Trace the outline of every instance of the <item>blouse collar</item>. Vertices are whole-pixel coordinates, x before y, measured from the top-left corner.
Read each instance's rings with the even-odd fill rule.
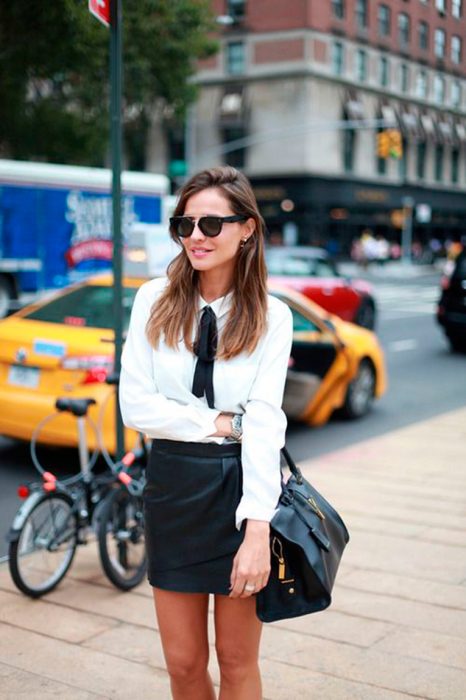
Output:
[[[203,310],[206,306],[210,306],[210,307],[214,312],[217,318],[217,319],[227,314],[232,306],[233,296],[233,292],[229,292],[229,293],[221,297],[220,297],[209,303],[203,299],[201,295],[199,295],[199,311]]]

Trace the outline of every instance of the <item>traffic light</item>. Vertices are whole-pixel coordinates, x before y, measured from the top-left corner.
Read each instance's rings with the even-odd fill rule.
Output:
[[[403,156],[403,148],[402,137],[400,131],[396,129],[391,129],[389,133],[390,143],[390,157],[397,159],[401,159]]]
[[[387,159],[390,155],[390,137],[388,131],[384,130],[377,133],[377,157],[383,159]]]
[[[397,129],[386,129],[377,133],[377,154],[378,158],[385,159],[390,158],[401,159],[403,156],[403,146],[401,132]]]

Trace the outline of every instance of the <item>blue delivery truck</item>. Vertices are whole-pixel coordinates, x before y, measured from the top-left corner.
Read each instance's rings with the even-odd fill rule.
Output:
[[[5,316],[11,308],[15,308],[23,294],[61,287],[96,272],[110,269],[112,264],[112,233],[111,171],[106,169],[6,160],[0,160],[0,317]],[[169,180],[165,175],[147,173],[123,172],[122,177],[122,230],[124,243],[130,240],[132,228],[163,223],[164,202],[169,192]]]

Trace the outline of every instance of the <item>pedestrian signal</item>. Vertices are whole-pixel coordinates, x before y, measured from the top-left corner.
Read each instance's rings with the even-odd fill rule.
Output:
[[[377,135],[377,154],[378,158],[385,159],[389,157],[390,153],[390,139],[388,131],[382,129]]]
[[[396,129],[392,129],[390,132],[390,155],[392,158],[399,159],[403,158],[403,148],[402,137],[400,131]]]

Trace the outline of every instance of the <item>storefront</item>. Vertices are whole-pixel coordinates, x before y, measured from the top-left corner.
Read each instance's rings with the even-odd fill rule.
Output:
[[[350,251],[352,242],[367,227],[376,235],[381,235],[393,242],[401,242],[404,200],[409,197],[413,203],[413,240],[425,245],[432,239],[453,240],[466,234],[466,198],[464,192],[445,191],[408,185],[402,186],[370,183],[340,179],[329,179],[310,177],[292,178],[251,178],[261,211],[266,221],[269,239],[273,242],[308,245],[322,245],[335,253],[346,257]]]

